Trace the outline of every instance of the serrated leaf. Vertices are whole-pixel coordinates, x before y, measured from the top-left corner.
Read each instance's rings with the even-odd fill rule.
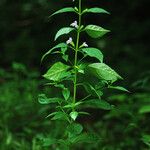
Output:
[[[84,30],[85,30],[87,34],[93,38],[99,38],[103,36],[107,33],[111,31],[109,30],[108,30],[96,25],[89,25],[87,26],[86,26]]]
[[[66,100],[68,100],[70,96],[70,92],[68,88],[64,88],[62,92],[63,96],[65,99]]]
[[[101,62],[103,62],[103,55],[102,53],[99,49],[95,48],[91,48],[93,47],[89,48],[82,48],[82,51],[88,55],[88,56],[96,58]]]
[[[103,13],[110,14],[110,13],[102,8],[94,7],[95,8],[90,8],[85,10],[84,13]]]
[[[67,131],[72,135],[79,135],[83,130],[83,128],[81,124],[77,123],[73,123],[71,124],[67,127]]]
[[[74,111],[70,113],[70,117],[75,121],[78,116],[78,112]]]
[[[93,100],[89,100],[85,101],[84,106],[85,107],[99,109],[110,110],[114,107],[111,105],[107,102],[103,100],[97,99],[91,99]]]
[[[66,50],[67,48],[67,44],[65,43],[59,43],[59,44],[55,46],[52,48],[42,56],[41,61],[42,62],[44,58],[48,55],[54,50],[59,48],[64,49]]]
[[[74,28],[70,27],[64,27],[62,28],[57,32],[55,36],[55,40],[56,40],[61,36],[65,34],[67,34],[74,30]]]
[[[45,94],[41,94],[38,96],[38,100],[40,104],[45,104],[56,103],[62,101],[60,98],[47,98]]]
[[[119,79],[123,79],[122,77],[107,65],[103,63],[92,63],[94,64],[90,64],[88,67],[92,74],[96,76],[97,78],[102,79],[107,81],[111,81],[112,83]]]
[[[63,8],[55,12],[51,15],[49,16],[51,17],[57,14],[65,13],[70,12],[76,12],[74,8],[70,7],[65,7],[67,8]]]
[[[110,86],[107,88],[120,90],[125,92],[129,92],[126,88],[119,86]]]
[[[60,62],[58,62],[54,64],[47,72],[47,73],[42,76],[49,80],[56,81],[58,81],[68,76],[69,74],[70,76],[70,72],[66,71],[71,67],[69,66],[68,66]]]
[[[150,113],[150,105],[146,105],[142,106],[139,110],[140,115],[141,114]]]

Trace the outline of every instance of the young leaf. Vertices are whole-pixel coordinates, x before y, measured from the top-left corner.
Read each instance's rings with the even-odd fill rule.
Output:
[[[70,7],[65,7],[67,8],[63,8],[55,12],[51,15],[49,16],[51,17],[57,14],[65,13],[70,12],[76,12],[74,8]]]
[[[109,30],[108,30],[96,25],[89,25],[87,26],[86,26],[84,30],[85,30],[87,34],[93,38],[99,38],[106,34],[107,33],[111,31]]]
[[[56,81],[58,81],[68,76],[69,74],[70,76],[70,72],[66,71],[71,67],[69,66],[68,66],[60,62],[58,62],[54,64],[47,72],[47,73],[42,76],[49,80]]]
[[[123,79],[122,77],[107,65],[103,63],[95,63],[91,64],[88,66],[90,71],[91,71],[91,73],[100,79],[106,80],[107,81],[111,81],[112,83],[119,79]]]
[[[86,13],[103,13],[110,14],[110,13],[102,8],[94,7],[96,8],[92,8],[86,9],[83,13],[83,14]]]
[[[108,86],[108,88],[113,89],[115,89],[120,90],[126,92],[130,92],[128,90],[123,87],[119,86]]]
[[[40,104],[45,104],[56,103],[62,101],[60,98],[47,98],[45,94],[41,94],[38,96],[38,100]]]
[[[82,48],[82,51],[88,55],[88,56],[96,58],[101,62],[103,62],[103,55],[101,51],[99,49],[95,48]]]
[[[68,88],[64,88],[66,89],[63,89],[62,93],[64,98],[66,99],[64,100],[68,100],[70,96],[70,92]]]
[[[55,46],[52,48],[42,56],[41,61],[42,62],[44,58],[54,50],[59,48],[64,49],[66,50],[67,48],[67,44],[65,43],[59,43],[59,44]]]
[[[91,108],[99,109],[110,110],[114,107],[107,102],[103,100],[96,99],[92,99],[92,100],[85,101],[84,106],[84,107]]]
[[[57,32],[55,36],[55,40],[59,39],[57,38],[65,34],[67,34],[74,30],[74,28],[70,27],[64,27],[62,28]]]
[[[70,117],[75,121],[78,116],[78,112],[74,111],[70,113]]]

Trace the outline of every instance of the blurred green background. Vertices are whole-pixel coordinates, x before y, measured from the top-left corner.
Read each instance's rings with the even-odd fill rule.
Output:
[[[41,66],[40,63],[41,56],[50,48],[54,46],[58,42],[53,42],[54,36],[58,29],[68,25],[77,19],[73,14],[63,14],[50,19],[47,18],[51,13],[65,6],[72,6],[72,0],[61,1],[61,0],[15,0],[1,0],[0,3],[0,115],[0,150],[47,150],[48,148],[41,146],[40,138],[45,137],[58,136],[63,127],[58,123],[53,124],[50,120],[44,118],[49,110],[49,106],[41,106],[37,100],[37,95],[43,92],[48,93],[50,89],[43,86],[44,80],[40,77],[46,70],[46,68],[59,58],[54,56],[48,56]],[[104,54],[105,58],[105,62],[123,76],[125,80],[120,83],[130,90],[130,94],[120,92],[106,91],[105,97],[111,104],[115,105],[115,109],[111,111],[91,110],[93,116],[86,119],[80,119],[84,124],[87,129],[97,132],[102,138],[101,142],[90,145],[82,145],[76,148],[86,150],[150,150],[150,116],[150,56],[149,51],[150,45],[149,26],[150,28],[149,9],[150,4],[148,0],[124,0],[120,1],[114,0],[109,1],[101,0],[83,0],[85,8],[97,6],[102,7],[111,12],[111,15],[85,15],[83,24],[96,24],[112,31],[102,39],[95,40],[89,39],[85,35],[81,38],[92,46],[96,45],[96,47],[100,48]],[[63,39],[59,38],[59,41],[67,41],[68,35]]]

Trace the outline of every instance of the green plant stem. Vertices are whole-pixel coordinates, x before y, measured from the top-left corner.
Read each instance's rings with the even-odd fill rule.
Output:
[[[81,14],[82,16],[81,12],[82,14],[81,9],[82,6],[81,5],[81,0],[79,0],[79,13],[78,24],[77,37],[75,50],[75,54],[74,65],[75,71],[74,86],[73,101],[74,105],[76,102],[77,88],[77,72],[78,74],[77,66],[78,52],[79,46],[80,34],[81,20]],[[75,108],[73,108],[73,111],[75,111]]]

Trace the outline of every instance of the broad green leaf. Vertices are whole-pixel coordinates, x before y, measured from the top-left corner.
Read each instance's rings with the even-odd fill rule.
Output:
[[[65,13],[70,12],[76,12],[74,8],[70,7],[65,7],[67,8],[63,8],[55,12],[51,15],[49,16],[51,17],[57,14]]]
[[[103,13],[110,14],[110,13],[102,8],[94,7],[95,8],[90,8],[85,10],[84,13]]]
[[[42,62],[44,58],[48,55],[54,50],[59,48],[64,49],[66,50],[67,48],[67,44],[65,43],[59,43],[59,44],[55,46],[52,48],[42,56],[41,61]]]
[[[119,86],[110,86],[107,88],[120,90],[125,92],[129,92],[126,88]]]
[[[95,48],[82,48],[82,51],[88,55],[88,56],[96,58],[101,62],[103,62],[103,55],[101,51],[99,49]]]
[[[70,124],[67,128],[67,130],[70,134],[75,135],[79,135],[83,130],[83,128],[81,124],[77,123],[74,123]]]
[[[94,63],[92,64],[91,64],[88,66],[90,71],[92,71],[90,72],[98,78],[101,79],[108,81],[111,81],[112,83],[119,79],[123,79],[122,77],[107,65],[103,63]]]
[[[142,106],[139,110],[139,113],[142,114],[146,113],[150,113],[150,105],[146,105]]]
[[[86,26],[84,30],[88,33],[87,34],[93,38],[99,38],[106,34],[107,33],[111,31],[109,30],[108,30],[96,25],[89,25],[87,26]]]
[[[69,104],[64,106],[64,108],[73,108],[78,106],[84,102],[77,101],[79,102]]]
[[[68,100],[70,96],[70,92],[68,88],[64,88],[62,92],[63,96],[65,99],[66,100]]]
[[[40,104],[45,104],[56,103],[62,101],[60,98],[47,98],[45,94],[41,94],[38,96],[38,100]]]
[[[93,100],[89,100],[85,101],[84,106],[85,107],[99,109],[110,110],[114,107],[111,105],[107,102],[103,100],[97,99],[91,99]]]
[[[49,70],[48,70],[46,74],[45,74],[42,76],[49,80],[56,81],[58,81],[68,76],[69,74],[70,76],[70,72],[67,71],[70,67],[60,62],[55,63]]]
[[[70,27],[64,27],[62,28],[57,32],[55,36],[55,40],[59,39],[57,38],[65,34],[67,34],[74,30],[74,28]]]
[[[70,113],[70,117],[75,121],[78,116],[78,112],[74,111]]]

